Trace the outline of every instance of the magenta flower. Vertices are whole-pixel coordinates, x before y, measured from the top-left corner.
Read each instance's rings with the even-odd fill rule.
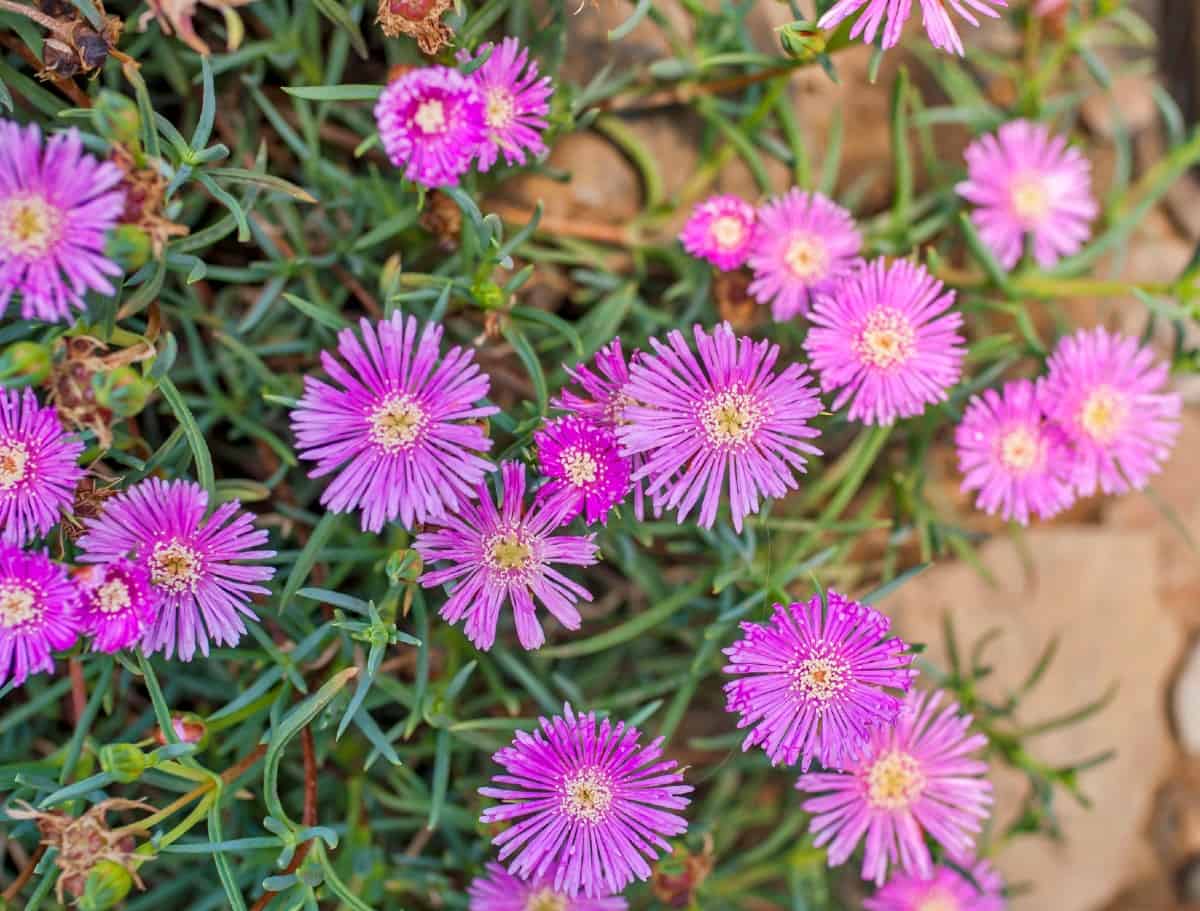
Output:
[[[736,195],[716,195],[695,206],[679,237],[684,249],[693,256],[707,261],[722,271],[730,271],[743,265],[751,253],[756,237],[756,213],[754,207]]]
[[[832,29],[849,17],[865,7],[864,11],[851,30],[851,38],[863,37],[864,42],[873,43],[876,35],[883,24],[881,46],[886,49],[896,45],[911,11],[912,0],[840,0],[817,22],[820,29]],[[975,13],[995,19],[1000,15],[993,7],[1006,7],[1006,0],[920,0],[923,26],[932,44],[936,48],[962,56],[965,50],[949,10],[952,10],[973,26],[980,25]]]
[[[792,362],[777,374],[772,371],[779,354],[779,346],[736,336],[727,322],[716,327],[710,336],[697,324],[693,331],[700,359],[689,348],[680,331],[669,332],[666,344],[650,339],[656,355],[643,357],[632,365],[628,392],[638,403],[625,408],[627,423],[618,430],[623,454],[645,454],[646,462],[634,472],[634,479],[647,478],[649,494],[677,511],[681,523],[702,497],[698,522],[705,527],[713,526],[727,475],[733,526],[740,533],[745,516],[758,512],[761,497],[781,497],[798,486],[794,476],[805,471],[806,455],[820,455],[820,450],[806,441],[820,435],[808,422],[822,407],[802,364]]]
[[[507,37],[494,47],[490,42],[479,47],[476,59],[491,49],[491,56],[469,78],[474,80],[484,101],[486,137],[479,150],[478,170],[486,172],[493,166],[502,151],[508,165],[524,164],[527,154],[537,159],[548,151],[540,135],[546,128],[553,86],[549,77],[539,77],[538,65],[514,37]],[[469,58],[470,54],[460,53],[460,58]]]
[[[1134,338],[1108,332],[1100,327],[1080,330],[1062,339],[1048,361],[1048,370],[1038,389],[1048,417],[1063,428],[1074,449],[1072,480],[1077,492],[1086,497],[1101,489],[1106,495],[1144,488],[1166,461],[1179,433],[1182,402],[1179,395],[1163,391],[1168,381],[1168,366]]]
[[[90,290],[110,296],[117,292],[110,278],[121,275],[121,269],[104,254],[106,236],[124,210],[124,192],[116,188],[123,178],[119,167],[84,153],[80,134],[74,129],[50,137],[44,144],[37,125],[22,126],[0,118],[0,316],[4,313],[14,294],[19,295],[22,318],[48,322],[69,321],[72,309],[85,310],[84,295]]]
[[[955,434],[959,467],[964,477],[962,490],[978,490],[977,508],[1026,525],[1032,512],[1049,519],[1075,502],[1071,484],[1073,454],[1066,436],[1060,427],[1045,420],[1035,384],[1027,379],[1005,384],[1002,394],[989,389],[971,399]]]
[[[1090,236],[1090,223],[1100,211],[1092,192],[1090,162],[1062,136],[1052,135],[1046,126],[1022,119],[1003,124],[995,134],[986,135],[972,142],[965,151],[969,179],[956,185],[958,194],[977,207],[972,217],[981,237],[1003,266],[1011,270],[1021,260],[1026,236],[1031,237],[1034,257],[1041,268],[1050,268],[1063,257],[1077,252]]]
[[[576,715],[567,704],[563,716],[540,720],[540,731],[517,733],[512,745],[497,752],[493,759],[508,772],[494,777],[495,787],[480,788],[481,794],[504,802],[484,811],[481,821],[486,824],[520,820],[493,838],[501,860],[516,854],[508,869],[512,875],[532,880],[551,879],[552,887],[571,896],[601,897],[621,892],[631,881],[650,877],[649,861],[672,849],[665,838],[683,835],[688,823],[679,813],[691,802],[684,796],[692,791],[673,760],[662,760],[662,738],[641,747],[639,730],[622,722],[599,721],[593,713]]]
[[[488,863],[486,876],[476,877],[469,887],[469,911],[625,911],[628,907],[626,900],[618,896],[602,898],[572,897],[553,888],[550,879],[543,877],[534,882],[526,882],[511,875],[499,863]]]
[[[113,653],[137,644],[157,618],[160,598],[152,589],[148,569],[125,559],[119,559],[110,563],[85,567],[78,574],[81,596],[80,631],[93,637],[91,651]]]
[[[759,228],[748,261],[755,277],[748,290],[761,304],[771,304],[773,319],[782,322],[807,313],[817,294],[832,290],[840,279],[853,273],[862,264],[859,255],[862,239],[849,212],[821,194],[804,192],[794,187],[786,194],[764,204],[758,211]]]
[[[320,499],[333,513],[360,510],[363,531],[380,532],[386,522],[398,519],[409,529],[467,501],[492,464],[481,456],[493,444],[476,421],[498,412],[495,407],[476,404],[488,395],[490,380],[477,368],[472,351],[454,346],[443,359],[439,353],[443,331],[440,325],[428,322],[418,337],[418,320],[394,310],[390,318],[375,324],[360,320],[361,339],[349,328],[338,333],[338,351],[345,363],[324,351],[320,361],[336,385],[306,376],[305,393],[290,417],[301,457],[317,463],[312,478],[338,473]]]
[[[457,71],[443,66],[430,66],[411,70],[393,81],[385,88],[375,108],[375,115],[382,142],[392,164],[403,169],[405,178],[428,187],[457,185],[459,179],[469,168],[487,138],[485,102],[477,84]]]
[[[950,866],[936,866],[930,879],[903,873],[894,874],[876,894],[864,901],[864,911],[1005,911],[1007,904],[1003,895],[1004,884],[1002,879],[987,860],[975,860],[959,864],[970,876]]]
[[[809,318],[813,324],[804,343],[824,392],[839,391],[832,407],[835,411],[850,403],[848,418],[870,424],[891,424],[897,419],[921,414],[927,405],[946,400],[948,389],[958,381],[965,352],[962,338],[957,332],[963,320],[958,312],[947,312],[954,301],[954,291],[948,291],[921,266],[900,259],[889,265],[881,257],[866,266],[852,278],[846,280],[830,295],[820,297]]]
[[[860,755],[875,728],[894,724],[917,671],[911,668],[912,656],[901,639],[887,636],[891,621],[872,607],[849,600],[832,590],[807,601],[775,606],[769,624],[741,623],[745,636],[723,651],[731,661],[723,670],[739,678],[725,685],[728,711],[740,713],[739,728],[752,728],[742,746],[762,745],[773,764],[801,762],[805,772],[815,757],[824,767],[840,768]]]
[[[539,498],[556,498],[565,508],[564,524],[583,512],[588,525],[606,521],[609,511],[624,499],[630,488],[630,462],[619,455],[617,440],[612,430],[597,426],[584,418],[573,415],[548,422],[544,428],[534,434],[541,473],[551,480],[537,492]]]
[[[9,544],[0,543],[0,687],[9,682],[16,686],[22,685],[30,674],[52,672],[54,668],[51,652],[70,648],[77,639],[79,591],[62,566],[51,561],[45,553],[27,552]]]
[[[568,630],[578,630],[582,620],[575,604],[593,598],[589,592],[554,568],[554,564],[589,566],[598,560],[594,536],[578,537],[555,534],[562,522],[563,506],[550,500],[539,500],[525,513],[526,467],[516,461],[501,464],[501,491],[499,508],[493,503],[485,482],[478,483],[478,502],[469,502],[436,520],[440,527],[417,535],[414,546],[427,565],[439,560],[450,564],[447,568],[423,573],[419,581],[426,588],[457,582],[439,614],[452,624],[466,617],[464,630],[471,642],[484,651],[493,647],[501,606],[510,601],[520,644],[526,649],[539,648],[544,642],[544,632],[534,612],[538,601]]]
[[[22,392],[0,389],[0,541],[20,545],[48,532],[58,521],[61,510],[72,508],[76,485],[84,472],[76,463],[84,447],[81,441],[64,431],[54,407],[40,407],[32,389],[27,388]]]
[[[949,702],[938,712],[944,693],[929,694],[913,689],[895,727],[876,727],[866,750],[846,773],[805,773],[796,784],[800,791],[818,795],[805,801],[803,808],[814,815],[809,826],[818,848],[828,845],[829,866],[844,864],[865,834],[866,844],[862,876],[882,886],[890,864],[899,864],[905,872],[925,879],[933,876],[933,863],[922,833],[926,833],[957,857],[973,853],[974,835],[990,812],[991,784],[982,778],[988,765],[969,756],[987,744],[984,735],[967,733],[972,717],[959,715],[957,703]]]
[[[140,644],[146,654],[162,651],[169,659],[177,653],[182,661],[190,661],[197,650],[207,657],[211,640],[218,644],[235,645],[246,630],[242,617],[256,617],[249,602],[254,594],[270,594],[260,583],[273,578],[275,568],[254,563],[275,556],[274,550],[265,549],[267,532],[253,528],[253,517],[235,501],[223,503],[208,515],[208,495],[197,483],[150,478],[134,485],[105,503],[103,514],[87,521],[85,534],[78,539],[81,563],[108,563],[127,557],[148,572],[158,614]]]

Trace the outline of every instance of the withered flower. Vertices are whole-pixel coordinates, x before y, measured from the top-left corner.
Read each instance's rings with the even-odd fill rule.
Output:
[[[446,251],[451,251],[457,248],[462,224],[462,212],[450,197],[439,191],[434,191],[427,197],[427,205],[420,215],[418,222],[421,227],[433,235],[437,240],[440,248]]]
[[[715,864],[713,853],[713,840],[711,834],[706,834],[701,854],[693,854],[682,848],[657,864],[652,875],[651,888],[656,898],[665,905],[672,908],[686,908],[692,906],[698,889],[712,872]]]
[[[70,78],[80,74],[89,74],[102,67],[110,55],[123,57],[115,50],[123,28],[123,22],[116,16],[105,16],[103,28],[98,31],[82,18],[77,17],[65,21],[55,15],[51,36],[47,37],[43,44],[42,70],[37,74],[39,79]]]
[[[64,513],[60,528],[69,540],[74,541],[83,534],[86,520],[99,517],[103,510],[103,502],[119,493],[120,479],[100,480],[86,474],[77,485],[70,516]]]
[[[379,0],[377,21],[385,35],[392,38],[407,35],[415,39],[422,52],[432,56],[449,43],[453,35],[452,30],[440,20],[451,5],[451,0]]]
[[[126,206],[119,223],[137,226],[150,238],[152,250],[156,259],[161,257],[170,238],[185,236],[189,233],[189,227],[172,222],[163,215],[167,180],[153,167],[139,166],[133,155],[123,146],[114,144],[111,159],[126,174],[122,184],[125,191]]]
[[[729,322],[738,333],[749,332],[762,324],[764,317],[763,309],[749,293],[748,288],[753,278],[744,268],[734,271],[714,273],[713,290],[720,319]]]
[[[111,396],[98,396],[98,390],[106,384],[116,383],[122,372],[128,373],[129,366],[154,356],[155,349],[148,341],[140,341],[133,345],[110,352],[105,343],[91,336],[81,335],[63,339],[55,352],[55,361],[47,382],[50,400],[58,409],[61,416],[78,429],[90,429],[95,433],[102,448],[110,448],[113,439],[111,427],[114,416]],[[132,381],[137,377],[131,376],[127,380]]]
[[[141,16],[138,23],[139,30],[144,32],[152,21],[157,20],[165,35],[175,34],[191,48],[203,56],[209,56],[212,50],[197,34],[193,21],[198,5],[204,5],[221,12],[225,18],[228,37],[227,50],[234,51],[239,43],[243,27],[234,9],[249,4],[253,0],[148,0],[148,11]]]

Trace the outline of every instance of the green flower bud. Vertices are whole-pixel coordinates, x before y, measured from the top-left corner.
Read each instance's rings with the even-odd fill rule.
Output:
[[[149,261],[153,252],[152,241],[145,231],[135,225],[121,223],[109,235],[105,250],[107,256],[117,262],[126,273],[136,272]]]
[[[112,411],[117,417],[132,417],[141,412],[154,388],[153,384],[135,369],[126,365],[117,368],[106,374],[98,374],[94,377],[95,391],[97,404]]]
[[[100,766],[103,771],[112,775],[118,782],[129,783],[136,781],[150,764],[150,758],[136,745],[128,743],[119,743],[102,747],[99,751]]]
[[[93,119],[97,132],[109,139],[125,146],[136,153],[140,150],[140,118],[136,102],[118,93],[108,90],[101,90],[92,111]]]
[[[111,860],[101,860],[91,870],[86,880],[83,893],[76,906],[83,911],[104,911],[112,908],[124,900],[132,888],[133,882],[132,874],[126,868]]]
[[[379,281],[379,288],[381,296],[386,300],[397,294],[401,291],[400,277],[403,271],[402,260],[400,254],[392,254],[384,263],[381,270]]]
[[[51,368],[51,353],[49,347],[30,341],[19,341],[6,346],[0,354],[0,378],[25,377],[30,384],[41,383],[48,375]]]
[[[780,28],[780,39],[783,50],[791,57],[802,62],[811,61],[826,50],[827,42],[825,34],[812,23],[799,19]]]
[[[505,297],[503,289],[493,281],[487,280],[481,280],[474,283],[471,288],[471,293],[484,309],[493,310],[499,309],[504,305]]]

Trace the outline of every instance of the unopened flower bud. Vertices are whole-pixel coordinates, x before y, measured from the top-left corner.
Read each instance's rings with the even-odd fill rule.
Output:
[[[827,45],[826,35],[813,24],[803,20],[784,25],[780,30],[780,40],[784,51],[791,57],[799,61],[806,62],[814,60],[819,55],[825,52]]]
[[[0,378],[5,378],[24,377],[32,384],[40,383],[49,375],[52,360],[49,348],[31,341],[19,341],[7,346],[0,355]]]
[[[98,133],[132,150],[137,150],[140,140],[140,116],[135,102],[123,95],[109,90],[101,90],[92,109],[93,121]]]
[[[175,734],[179,741],[186,744],[194,744],[201,748],[206,744],[208,732],[206,724],[200,717],[191,713],[184,713],[173,717],[172,724]],[[161,729],[156,729],[154,734],[156,741],[165,746],[168,741]]]
[[[150,763],[150,758],[136,745],[129,743],[118,743],[102,747],[99,752],[101,770],[112,775],[118,782],[127,784],[139,779]]]
[[[80,911],[104,911],[112,908],[124,900],[132,888],[133,880],[132,874],[123,865],[111,860],[101,860],[91,870],[86,880],[83,892],[76,906]]]
[[[135,225],[129,224],[120,224],[112,231],[106,244],[106,255],[118,263],[126,273],[135,272],[148,262],[152,253],[152,241],[145,231]]]

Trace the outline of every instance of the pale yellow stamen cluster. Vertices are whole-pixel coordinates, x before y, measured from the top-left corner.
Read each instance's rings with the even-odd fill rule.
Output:
[[[124,581],[118,578],[114,578],[100,586],[96,592],[95,600],[101,612],[108,614],[117,613],[129,607],[130,603],[130,595],[128,587]]]
[[[484,549],[486,563],[493,568],[509,572],[517,572],[525,569],[532,563],[532,548],[519,532],[509,531],[495,536],[487,543]]]
[[[29,452],[23,444],[14,440],[6,443],[0,443],[0,490],[10,490],[25,479],[27,473],[29,458]]]
[[[789,269],[798,280],[807,281],[823,276],[827,270],[828,253],[823,241],[812,235],[802,234],[793,238],[786,251],[784,259]]]
[[[178,540],[170,542],[161,542],[156,544],[148,562],[152,581],[154,585],[173,594],[180,594],[194,590],[201,576],[201,559],[198,553],[186,544]]]
[[[498,87],[488,91],[486,99],[486,121],[488,126],[494,129],[500,129],[505,127],[512,121],[515,111],[514,97],[508,90]]]
[[[0,246],[14,256],[33,258],[44,256],[53,246],[59,235],[64,213],[39,195],[12,196],[0,201]]]
[[[916,335],[911,323],[903,314],[893,308],[881,307],[870,314],[854,345],[855,352],[861,360],[879,369],[886,370],[904,364],[914,355],[916,347]]]
[[[956,898],[942,891],[924,897],[914,911],[962,911],[962,906]]]
[[[35,619],[37,615],[35,593],[26,587],[12,583],[0,584],[0,627],[13,628]]]
[[[1014,472],[1026,472],[1037,464],[1040,454],[1040,445],[1037,435],[1026,427],[1017,427],[1005,434],[1000,441],[1000,458],[1005,467]]]
[[[1045,218],[1049,211],[1050,201],[1049,194],[1043,180],[1035,175],[1028,175],[1015,180],[1011,191],[1012,208],[1018,217],[1029,223],[1036,223]]]
[[[425,134],[436,134],[444,132],[447,126],[447,119],[442,101],[437,99],[429,99],[420,104],[414,116],[416,123]]]
[[[922,795],[926,782],[919,764],[913,756],[899,751],[892,751],[877,759],[869,770],[867,778],[869,803],[876,808],[894,810],[907,808]]]
[[[734,389],[717,393],[699,408],[700,422],[711,443],[720,446],[738,446],[749,440],[763,423],[765,415],[760,403],[752,396]]]
[[[829,657],[811,657],[795,664],[791,671],[791,689],[809,701],[817,703],[815,707],[819,713],[848,685],[850,678],[850,669],[848,664],[840,659]]]
[[[381,405],[371,414],[369,421],[370,425],[368,433],[371,441],[389,453],[394,453],[411,446],[417,439],[428,422],[425,413],[413,398],[407,395],[392,395],[385,399]]]
[[[593,769],[583,769],[575,774],[564,783],[562,803],[562,810],[573,819],[593,823],[602,821],[610,807],[613,797],[611,786],[603,774]]]
[[[1126,397],[1110,387],[1102,386],[1094,390],[1085,401],[1080,413],[1080,423],[1087,434],[1101,443],[1109,442],[1121,432],[1130,409]]]
[[[740,246],[745,239],[746,229],[742,221],[734,216],[721,216],[714,220],[710,227],[710,236],[717,246],[724,250],[729,250]]]
[[[522,911],[567,911],[568,905],[568,897],[549,889],[542,889],[530,895]]]
[[[569,481],[575,486],[582,486],[594,483],[598,477],[599,466],[593,455],[581,449],[573,449],[566,450],[561,459],[561,463]]]

